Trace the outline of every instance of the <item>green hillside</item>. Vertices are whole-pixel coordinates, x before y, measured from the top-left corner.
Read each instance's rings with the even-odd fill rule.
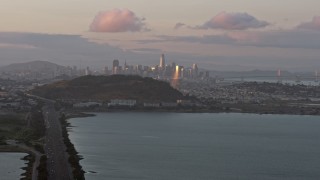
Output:
[[[157,101],[174,102],[178,99],[184,98],[180,92],[173,88],[168,83],[161,81],[155,80],[151,78],[143,78],[139,76],[114,75],[112,76],[85,76],[81,77],[68,81],[62,81],[55,83],[36,88],[31,93],[39,96],[51,99],[61,99],[98,100],[123,99],[134,99],[140,101]]]

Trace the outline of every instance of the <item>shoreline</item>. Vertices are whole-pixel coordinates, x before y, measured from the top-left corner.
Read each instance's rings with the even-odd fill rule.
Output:
[[[71,118],[75,118],[76,116],[77,115],[73,114],[68,116],[65,116],[63,113],[60,118],[61,124],[63,141],[67,149],[66,148],[66,153],[67,153],[69,157],[68,160],[70,164],[72,169],[72,173],[75,179],[80,180],[84,180],[85,178],[84,174],[86,173],[80,164],[80,160],[83,159],[79,154],[75,148],[69,137],[68,127],[69,129],[71,126],[69,122],[67,120]],[[81,117],[84,117],[95,116],[92,114],[78,113],[77,116]]]
[[[119,109],[99,110],[91,110],[87,109],[79,110],[66,110],[65,113],[68,114],[66,118],[69,119],[75,118],[90,117],[95,116],[94,112],[95,113],[112,113],[123,112],[152,113],[210,113],[214,114],[229,113],[249,114],[264,115],[287,115],[308,116],[320,116],[320,113],[313,114],[311,113],[291,112],[280,112],[272,111],[268,112],[264,111],[244,111],[239,109],[231,108],[229,109],[231,110],[221,110],[221,111],[205,109],[189,110],[191,109],[185,110],[176,110],[156,109],[151,109],[153,110],[147,109]]]

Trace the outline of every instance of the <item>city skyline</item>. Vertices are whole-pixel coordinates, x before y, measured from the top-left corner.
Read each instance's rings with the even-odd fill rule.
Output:
[[[180,63],[187,64],[200,63],[212,70],[251,70],[256,69],[269,70],[280,69],[295,71],[314,71],[319,69],[320,45],[320,19],[317,7],[320,6],[320,2],[314,0],[300,1],[284,1],[280,2],[273,0],[266,2],[254,2],[247,0],[239,2],[230,1],[206,0],[196,2],[179,0],[174,2],[164,1],[150,4],[145,0],[139,0],[134,2],[126,0],[106,3],[100,0],[92,2],[82,0],[65,2],[60,0],[54,2],[34,0],[23,3],[17,0],[5,1],[0,8],[2,12],[0,30],[0,66],[18,62],[24,62],[36,60],[46,60],[64,65],[79,64],[83,66],[91,65],[98,67],[102,65],[105,60],[125,59],[136,64],[152,64],[156,55],[164,53],[168,55],[168,59]]]

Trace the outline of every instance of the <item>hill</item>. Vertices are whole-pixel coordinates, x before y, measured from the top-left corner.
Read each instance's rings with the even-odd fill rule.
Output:
[[[173,88],[166,82],[155,80],[151,78],[145,78],[138,76],[112,75],[114,76],[85,76],[81,77],[68,81],[62,81],[40,87],[33,89],[31,93],[39,96],[51,99],[80,100],[100,100],[104,101],[114,99],[133,99],[144,102],[149,101],[153,101],[174,102],[178,99],[183,98],[183,95],[177,90]]]
[[[0,67],[0,72],[24,72],[28,71],[33,72],[52,72],[56,70],[65,69],[67,68],[50,62],[44,61],[33,61],[31,62],[23,63],[19,63],[11,64],[6,66]]]
[[[67,74],[68,74],[69,70],[67,67],[61,66],[50,62],[44,61],[31,61],[33,62],[21,63],[11,64],[11,65],[0,67],[0,75],[1,77],[6,79],[23,80],[36,80],[34,79],[40,80],[51,79],[55,78],[60,75]]]

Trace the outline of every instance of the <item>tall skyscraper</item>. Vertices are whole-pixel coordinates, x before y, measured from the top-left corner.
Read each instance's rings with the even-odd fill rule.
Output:
[[[178,79],[183,78],[183,74],[184,68],[183,66],[176,65],[175,77],[174,75],[174,77]]]
[[[160,64],[159,65],[160,69],[164,70],[165,68],[165,56],[163,53],[160,58]]]
[[[192,72],[192,74],[193,78],[197,78],[198,76],[198,68],[197,64],[193,64],[192,69],[193,74]]]
[[[119,67],[119,60],[116,59],[114,60],[113,61],[112,74],[117,74]]]
[[[113,67],[118,67],[119,65],[119,60],[115,59],[114,61],[113,59]]]

